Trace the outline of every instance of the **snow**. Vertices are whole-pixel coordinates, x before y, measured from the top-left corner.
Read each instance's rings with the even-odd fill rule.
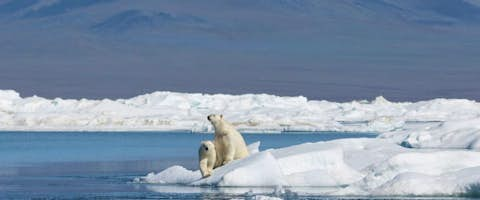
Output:
[[[436,151],[432,152],[413,153],[408,152],[395,155],[380,163],[375,163],[367,168],[365,177],[360,181],[348,187],[343,191],[338,192],[342,194],[396,195],[447,195],[463,193],[466,188],[471,184],[480,183],[480,153],[476,152],[460,151]],[[470,175],[469,179],[465,179],[466,172]]]
[[[0,130],[33,130],[37,131],[48,130],[97,131],[142,131],[146,130],[211,132],[212,128],[204,116],[213,113],[221,113],[241,131],[246,132],[316,131],[378,132],[382,133],[409,129],[413,126],[453,121],[460,121],[480,119],[480,104],[474,101],[459,99],[438,99],[416,102],[391,102],[382,97],[378,97],[372,101],[362,100],[342,103],[325,101],[311,100],[301,96],[293,97],[285,97],[263,94],[253,94],[237,95],[188,93],[158,92],[138,96],[128,99],[105,99],[99,100],[77,99],[48,99],[35,96],[22,98],[17,92],[10,90],[0,90]]]
[[[419,129],[401,130],[384,133],[379,137],[386,138],[390,138],[396,140],[400,144],[406,147],[417,148],[443,148],[466,149],[480,149],[480,118],[473,118],[475,119],[461,120],[457,120],[447,121],[432,127],[429,126]]]
[[[212,176],[202,179],[198,170],[191,171],[179,166],[168,168],[157,174],[151,173],[136,180],[138,181],[159,184],[179,184],[192,187],[203,185],[232,188],[237,187],[256,187],[287,188],[293,192],[326,195],[417,195],[423,196],[442,195],[466,195],[478,193],[480,181],[480,152],[468,150],[440,149],[418,149],[401,147],[393,140],[378,138],[359,138],[335,140],[326,142],[308,143],[277,149],[272,149],[256,153],[242,160],[238,160],[214,170]],[[305,187],[310,188],[324,188],[318,189],[305,190]],[[178,182],[172,181],[179,178]]]
[[[289,185],[300,186],[330,186],[345,185],[353,182],[361,178],[361,174],[346,164],[343,158],[343,149],[338,147],[333,147],[328,145],[324,146],[320,146],[311,144],[305,144],[303,145],[289,147],[277,150],[273,152],[279,166]]]

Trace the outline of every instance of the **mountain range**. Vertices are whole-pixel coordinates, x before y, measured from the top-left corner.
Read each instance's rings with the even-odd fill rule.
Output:
[[[0,89],[14,89],[24,96],[37,95],[47,97],[78,98],[125,98],[154,91],[165,91],[238,94],[249,93],[267,93],[279,95],[302,95],[312,99],[324,99],[336,101],[349,101],[355,99],[371,99],[380,95],[392,100],[409,101],[436,98],[457,98],[480,99],[480,4],[480,0],[207,0],[203,1],[185,0],[168,1],[163,0],[0,0]]]

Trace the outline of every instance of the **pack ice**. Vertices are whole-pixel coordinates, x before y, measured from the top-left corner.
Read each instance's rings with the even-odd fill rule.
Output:
[[[257,132],[302,131],[343,131],[366,132],[385,132],[415,127],[419,124],[434,124],[449,121],[475,119],[480,119],[480,104],[474,101],[462,99],[437,99],[412,103],[408,102],[395,103],[378,96],[374,101],[356,101],[341,103],[324,101],[310,100],[302,96],[292,97],[285,97],[263,94],[252,94],[238,95],[162,92],[156,92],[127,99],[112,100],[108,99],[97,100],[79,99],[48,99],[36,96],[22,98],[18,93],[12,90],[0,90],[0,129],[5,130],[156,130],[185,130],[205,132],[211,131],[211,126],[205,118],[210,113],[222,113],[242,131]]]

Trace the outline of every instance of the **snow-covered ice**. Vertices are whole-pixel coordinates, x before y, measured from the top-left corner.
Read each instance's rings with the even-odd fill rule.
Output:
[[[473,118],[475,119],[454,120],[443,122],[434,126],[430,126],[414,129],[409,129],[387,132],[380,135],[381,138],[390,138],[395,140],[403,146],[414,148],[442,148],[465,149],[480,149],[480,118]]]
[[[480,152],[467,150],[411,149],[400,146],[393,141],[386,139],[376,138],[372,139],[343,139],[326,142],[308,143],[284,148],[268,150],[256,153],[242,160],[238,160],[214,170],[212,176],[202,179],[199,170],[192,171],[179,166],[172,166],[159,173],[151,173],[144,177],[139,178],[135,181],[162,184],[179,184],[193,187],[201,185],[208,185],[222,187],[248,186],[253,187],[283,187],[301,193],[305,192],[305,187],[317,187],[321,188],[330,187],[330,190],[321,189],[317,190],[312,189],[305,193],[312,192],[323,195],[459,195],[466,195],[480,192]]]
[[[108,99],[97,100],[79,99],[48,99],[35,96],[22,98],[18,93],[12,90],[0,90],[0,130],[7,130],[118,130],[185,130],[203,132],[208,132],[212,129],[205,116],[212,113],[223,113],[229,121],[238,127],[241,131],[260,132],[299,131],[341,131],[364,132],[386,132],[407,129],[418,124],[437,123],[448,121],[480,119],[480,104],[474,101],[461,99],[437,99],[412,103],[408,102],[395,103],[378,96],[374,101],[356,101],[341,103],[325,101],[311,100],[301,96],[293,97],[285,97],[263,94],[252,94],[238,95],[162,92],[156,92],[127,99],[112,100]]]

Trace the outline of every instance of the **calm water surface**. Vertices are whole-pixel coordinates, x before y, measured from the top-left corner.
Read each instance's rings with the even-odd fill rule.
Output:
[[[139,199],[215,199],[248,198],[256,193],[271,194],[275,190],[271,188],[226,188],[204,187],[168,186],[132,183],[133,179],[151,172],[158,172],[172,165],[181,165],[190,169],[197,169],[197,148],[201,140],[211,140],[213,135],[209,134],[154,132],[100,132],[0,132],[0,199],[10,198],[15,199],[45,198],[50,199],[60,198]],[[374,134],[325,132],[316,134],[306,133],[271,134],[244,134],[247,143],[261,141],[260,149],[277,148],[308,142],[324,141],[342,138],[363,137],[374,137]],[[282,197],[291,198],[314,198],[311,196],[299,196],[294,193],[286,193]],[[307,192],[313,188],[306,188]]]

